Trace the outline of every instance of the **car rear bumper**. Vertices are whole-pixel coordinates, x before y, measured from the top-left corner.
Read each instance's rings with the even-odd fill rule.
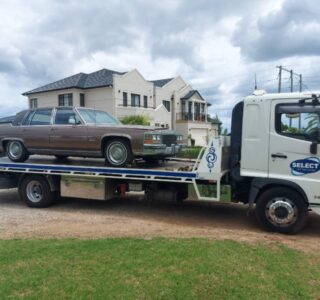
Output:
[[[182,149],[186,147],[186,145],[182,144],[174,144],[170,146],[166,146],[165,144],[144,144],[143,156],[144,155],[150,155],[169,156],[173,156],[181,152]]]

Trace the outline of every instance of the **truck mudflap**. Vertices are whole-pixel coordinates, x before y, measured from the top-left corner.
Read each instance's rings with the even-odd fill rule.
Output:
[[[16,177],[8,174],[0,174],[0,190],[8,189],[17,188],[18,184],[18,181]]]

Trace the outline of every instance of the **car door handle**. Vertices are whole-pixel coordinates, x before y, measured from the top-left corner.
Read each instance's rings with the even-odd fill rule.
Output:
[[[273,154],[275,153],[271,154],[271,157],[274,158],[278,158],[287,159],[287,155],[280,153]]]
[[[51,131],[55,131],[59,129],[56,128],[51,128]]]

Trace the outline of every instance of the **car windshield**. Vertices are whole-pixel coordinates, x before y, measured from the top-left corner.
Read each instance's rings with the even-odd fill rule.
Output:
[[[79,112],[82,117],[87,124],[112,124],[117,125],[121,124],[120,121],[113,117],[109,114],[105,112],[97,110],[83,109],[78,109]]]

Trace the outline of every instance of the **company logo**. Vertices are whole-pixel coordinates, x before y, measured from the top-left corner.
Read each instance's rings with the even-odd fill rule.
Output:
[[[300,176],[313,173],[320,171],[320,158],[316,157],[309,157],[311,158],[302,159],[294,161],[290,164],[291,171],[292,175],[299,176]]]
[[[210,148],[209,149],[208,153],[206,157],[207,163],[207,165],[210,171],[211,172],[217,159],[217,156],[215,152],[215,148],[213,147],[213,143],[212,143]]]

